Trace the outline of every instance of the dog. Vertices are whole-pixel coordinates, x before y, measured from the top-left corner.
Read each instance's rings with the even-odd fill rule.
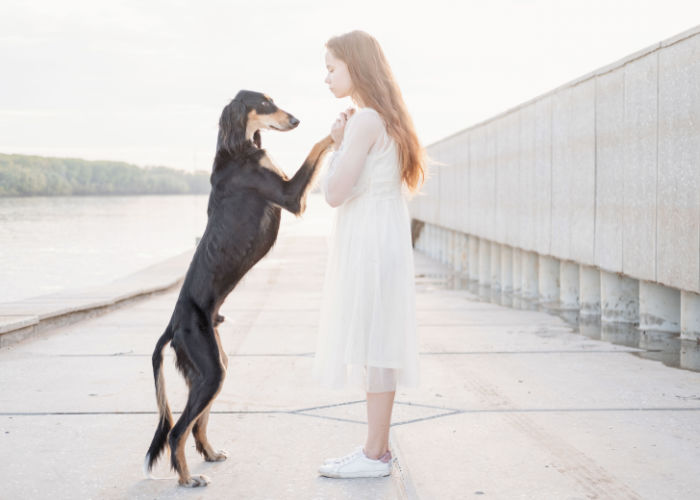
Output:
[[[144,470],[148,476],[155,462],[167,447],[170,451],[171,467],[177,472],[179,485],[190,487],[204,486],[210,482],[206,476],[191,476],[184,456],[185,442],[191,430],[198,452],[208,461],[223,461],[227,456],[225,452],[215,451],[208,441],[206,431],[211,406],[222,387],[228,363],[217,329],[223,317],[218,313],[222,303],[243,277],[273,246],[278,235],[282,208],[300,217],[305,210],[307,194],[312,187],[324,157],[334,140],[329,136],[316,143],[300,168],[290,180],[262,149],[260,131],[264,129],[287,131],[297,127],[300,120],[279,108],[267,94],[242,89],[222,111],[211,178],[211,191],[207,207],[208,219],[205,231],[197,246],[168,325],[156,344],[152,358],[159,422],[145,459]],[[162,369],[163,351],[168,342],[175,351],[176,365],[186,380],[189,390],[186,404],[181,416],[175,423],[167,400]]]

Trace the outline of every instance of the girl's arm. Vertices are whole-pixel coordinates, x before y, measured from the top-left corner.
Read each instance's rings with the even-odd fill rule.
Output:
[[[358,113],[354,118],[343,139],[342,146],[333,156],[330,162],[329,169],[323,188],[327,203],[333,207],[339,206],[348,199],[354,186],[362,171],[369,151],[377,139],[383,127],[383,123],[380,117],[374,113]]]

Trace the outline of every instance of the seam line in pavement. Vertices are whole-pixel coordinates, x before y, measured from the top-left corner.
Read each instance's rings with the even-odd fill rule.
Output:
[[[435,351],[419,352],[419,355],[428,356],[455,355],[499,355],[542,354],[618,354],[641,353],[653,353],[664,352],[661,350],[652,350],[638,349],[630,348],[632,349],[586,350],[541,350],[519,351],[442,351],[444,352]],[[123,352],[116,353],[92,354],[93,353],[77,354],[45,354],[44,357],[151,357],[152,354]],[[314,353],[310,352],[308,353],[226,353],[230,357],[312,357]],[[166,353],[163,357],[172,357],[172,353]]]
[[[391,423],[393,426],[459,414],[477,414],[481,413],[498,414],[527,413],[571,413],[580,412],[584,413],[591,412],[693,412],[700,411],[700,407],[623,407],[619,408],[608,407],[604,408],[522,408],[500,409],[473,409],[469,410],[441,408],[445,413],[398,422]],[[0,416],[79,416],[102,415],[157,415],[158,411],[68,411],[46,412],[0,412]],[[300,415],[337,420],[356,423],[366,423],[362,421],[310,413],[306,410],[212,410],[210,414],[226,415],[249,414],[281,414]],[[174,410],[173,415],[182,413]]]

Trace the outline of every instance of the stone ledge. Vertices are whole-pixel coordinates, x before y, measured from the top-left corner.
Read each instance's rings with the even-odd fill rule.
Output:
[[[137,298],[168,290],[181,283],[194,253],[192,249],[104,285],[81,290],[69,290],[12,302],[0,303],[0,347],[6,346],[43,331],[50,326],[63,326],[103,313],[131,302]]]

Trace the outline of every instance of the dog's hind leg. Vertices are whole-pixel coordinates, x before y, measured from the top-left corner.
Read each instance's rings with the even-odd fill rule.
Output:
[[[206,461],[211,462],[216,462],[226,460],[228,456],[227,452],[223,450],[215,451],[208,441],[207,434],[207,427],[211,405],[199,416],[199,417],[194,424],[192,432],[194,437],[197,451],[203,456]]]
[[[187,438],[195,423],[210,406],[214,399],[218,394],[222,386],[225,369],[222,364],[218,346],[213,328],[209,326],[209,332],[190,332],[199,337],[196,344],[189,346],[187,342],[183,343],[178,357],[187,355],[187,362],[195,369],[187,370],[186,376],[189,380],[190,389],[187,402],[182,414],[171,430],[168,438],[171,452],[171,464],[179,476],[179,485],[190,487],[206,486],[210,480],[205,476],[191,476],[185,458],[184,450]]]
[[[204,458],[207,462],[214,462],[226,460],[227,456],[227,452],[223,450],[215,451],[208,441],[207,434],[207,428],[210,410],[213,403],[213,398],[212,401],[206,409],[202,413],[195,422],[192,431],[195,441],[197,450]],[[214,327],[215,336],[224,370],[222,378],[222,384],[228,365],[228,358],[223,349],[218,331]]]

